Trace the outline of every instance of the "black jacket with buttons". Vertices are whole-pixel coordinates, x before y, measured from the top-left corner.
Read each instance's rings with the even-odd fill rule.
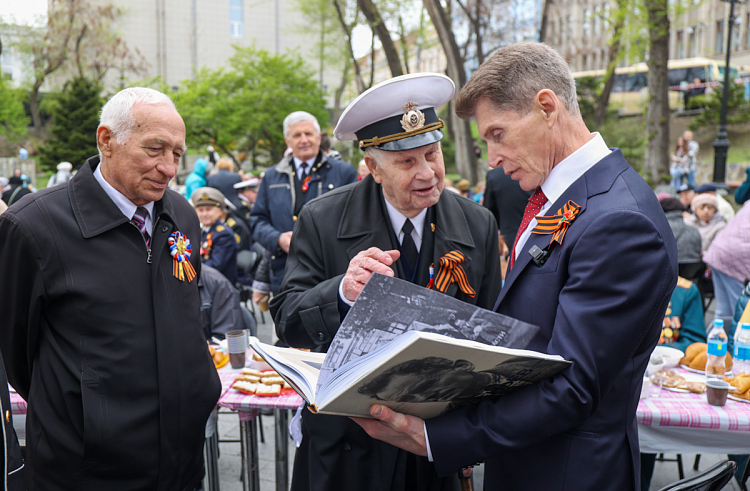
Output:
[[[218,401],[221,386],[202,332],[197,277],[188,282],[176,279],[167,240],[172,232],[181,231],[192,242],[191,264],[200,273],[199,243],[200,232],[197,214],[187,200],[170,190],[154,206],[154,223],[150,251],[139,231],[108,196],[92,175],[100,159],[95,156],[67,183],[26,196],[0,216],[0,284],[13,285],[0,295],[0,309],[7,324],[0,332],[0,344],[10,382],[29,403],[26,424],[26,478],[28,490],[192,490],[202,478],[202,454],[206,420]]]

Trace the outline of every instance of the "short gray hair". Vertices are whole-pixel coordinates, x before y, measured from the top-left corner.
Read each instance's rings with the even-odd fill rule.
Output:
[[[156,105],[164,104],[176,109],[174,103],[170,97],[154,89],[141,87],[132,87],[122,90],[111,97],[101,110],[100,121],[99,126],[107,126],[110,130],[114,138],[119,142],[124,142],[137,125],[133,114],[134,107],[139,104]]]
[[[284,119],[283,126],[283,132],[285,137],[288,137],[288,132],[291,126],[298,123],[305,121],[312,121],[314,127],[319,134],[321,131],[320,126],[315,116],[307,112],[303,111],[297,111],[290,114]]]
[[[543,43],[525,42],[510,45],[502,48],[480,66],[460,92],[455,111],[460,118],[467,119],[473,117],[476,105],[485,98],[500,110],[512,110],[522,116],[531,110],[533,101],[540,90],[548,89],[554,92],[572,116],[580,116],[577,99],[576,86],[568,65],[561,55],[548,45]]]

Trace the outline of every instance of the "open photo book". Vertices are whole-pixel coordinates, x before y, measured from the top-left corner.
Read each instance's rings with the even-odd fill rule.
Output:
[[[344,320],[326,353],[316,353],[266,345],[251,337],[251,347],[298,392],[314,411],[324,414],[369,417],[369,407],[375,403],[383,404],[397,411],[427,419],[464,405],[476,403],[485,398],[495,398],[514,390],[552,376],[571,364],[558,356],[522,350],[537,332],[538,327],[463,302],[443,294],[391,277],[373,275]]]

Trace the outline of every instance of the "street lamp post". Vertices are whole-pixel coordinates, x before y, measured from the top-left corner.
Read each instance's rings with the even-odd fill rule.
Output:
[[[720,117],[720,123],[717,137],[713,144],[715,151],[714,174],[713,182],[723,184],[726,179],[726,163],[728,150],[730,143],[728,139],[726,123],[730,78],[730,59],[732,43],[732,29],[735,21],[734,10],[735,0],[728,0],[730,4],[730,13],[728,21],[726,62],[724,72],[724,84]]]

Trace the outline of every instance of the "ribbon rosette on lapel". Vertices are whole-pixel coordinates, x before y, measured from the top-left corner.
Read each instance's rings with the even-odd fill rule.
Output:
[[[189,260],[192,252],[192,247],[189,240],[183,233],[176,231],[170,235],[168,242],[170,253],[173,258],[173,275],[181,281],[186,281],[190,282],[197,274]]]
[[[581,207],[570,199],[563,207],[557,211],[557,214],[549,216],[536,216],[537,225],[532,231],[532,233],[539,234],[553,234],[549,244],[555,241],[561,244],[569,226],[580,212]]]
[[[465,259],[465,255],[460,251],[454,250],[439,259],[439,269],[437,274],[431,282],[431,286],[442,293],[446,292],[451,283],[457,283],[460,290],[471,297],[475,297],[475,291],[470,285],[466,273],[461,264]]]

